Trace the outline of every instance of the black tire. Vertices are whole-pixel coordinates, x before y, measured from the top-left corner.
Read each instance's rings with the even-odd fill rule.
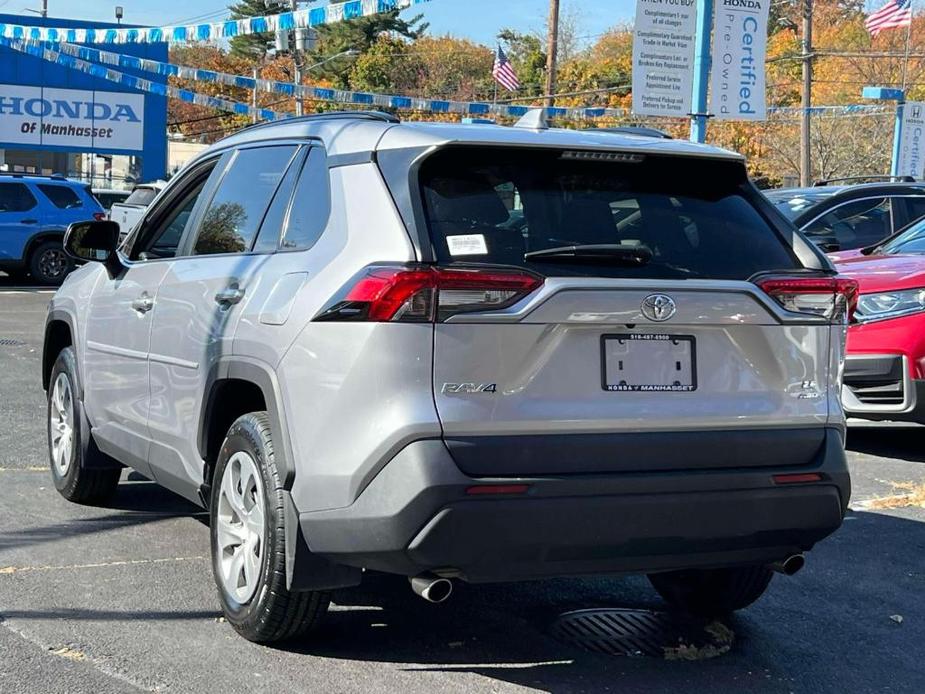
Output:
[[[722,616],[749,606],[764,593],[774,573],[765,566],[744,567],[701,570],[690,570],[653,574],[647,576],[654,587],[670,606],[696,616],[707,617]]]
[[[61,240],[50,240],[39,243],[32,251],[29,258],[29,268],[32,278],[39,284],[56,286],[61,284],[66,276],[74,267],[74,260],[64,252]]]
[[[226,619],[240,635],[250,641],[264,643],[283,641],[303,635],[320,623],[329,607],[330,595],[326,592],[292,592],[286,588],[286,568],[283,487],[274,459],[274,451],[269,420],[265,412],[253,412],[238,418],[229,429],[218,456],[212,482],[210,510],[210,530],[213,574]],[[262,548],[257,583],[251,597],[240,602],[226,589],[222,576],[222,550],[219,546],[218,531],[223,478],[229,469],[229,462],[239,451],[248,454],[256,465],[262,485],[264,501]]]
[[[80,398],[74,349],[66,346],[59,354],[51,372],[48,391],[46,421],[48,441],[49,462],[55,487],[62,496],[72,502],[91,505],[103,504],[110,499],[116,490],[121,475],[121,465],[98,449],[92,439]],[[71,440],[69,450],[63,451],[60,461],[56,462],[54,441],[61,439],[56,435],[60,430],[53,431],[53,410],[60,412],[61,408],[56,406],[56,388],[60,378],[66,381],[66,390],[69,395],[63,407],[69,411]]]

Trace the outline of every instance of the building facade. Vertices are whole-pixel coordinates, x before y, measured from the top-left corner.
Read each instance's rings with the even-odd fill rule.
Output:
[[[167,171],[167,97],[138,91],[114,82],[0,46],[0,171],[50,174],[57,173],[85,181],[99,188],[127,188],[135,183],[163,178]],[[167,43],[137,44],[93,44],[95,48],[163,62],[168,62]],[[71,20],[0,14],[0,23],[71,28],[85,26],[85,22]],[[167,77],[121,67],[117,71],[163,83]],[[107,28],[115,25],[95,23],[95,27]]]

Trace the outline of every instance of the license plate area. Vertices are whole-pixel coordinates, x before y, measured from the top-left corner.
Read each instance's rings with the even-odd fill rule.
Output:
[[[603,335],[601,339],[602,359],[602,388],[611,392],[690,392],[696,390],[696,353],[694,336],[645,333]]]

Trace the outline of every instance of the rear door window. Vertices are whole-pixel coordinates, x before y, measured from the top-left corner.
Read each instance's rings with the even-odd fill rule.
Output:
[[[287,145],[258,147],[240,150],[231,163],[202,217],[193,247],[193,255],[248,252],[251,248],[259,228],[273,196],[297,148]]]
[[[747,279],[758,272],[800,267],[787,244],[755,207],[742,162],[648,155],[637,161],[621,161],[619,154],[597,158],[582,152],[460,147],[441,150],[423,162],[420,176],[426,218],[437,258],[443,263],[492,263],[527,267],[546,275],[573,275],[618,277]],[[604,258],[584,262],[525,258],[526,253],[554,248],[603,244],[644,249],[649,262],[635,266]]]
[[[83,203],[73,189],[65,186],[49,184],[37,184],[39,189],[58,209],[75,209],[83,206]]]
[[[0,183],[0,212],[19,212],[31,210],[36,204],[36,199],[25,185],[20,183]]]
[[[890,235],[893,232],[890,197],[857,200],[846,203],[832,209],[805,227],[804,231],[814,242],[836,244],[838,249],[845,250],[864,247],[874,244]]]

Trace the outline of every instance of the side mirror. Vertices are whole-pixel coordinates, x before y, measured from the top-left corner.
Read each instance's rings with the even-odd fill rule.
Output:
[[[68,227],[64,237],[63,245],[66,252],[77,260],[102,262],[107,263],[114,254],[119,242],[119,223],[107,220],[102,221],[88,221],[73,223]]]

